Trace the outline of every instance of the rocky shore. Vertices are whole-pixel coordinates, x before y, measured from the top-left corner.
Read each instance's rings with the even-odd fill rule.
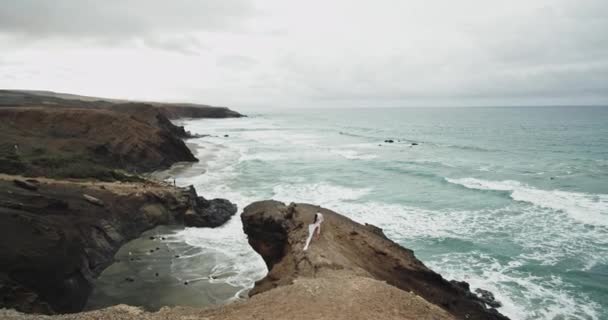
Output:
[[[388,239],[378,227],[362,225],[328,209],[309,204],[286,204],[271,200],[256,202],[244,208],[241,218],[250,245],[264,260],[268,269],[267,276],[256,282],[248,300],[210,308],[164,307],[157,312],[147,312],[135,307],[121,305],[94,311],[82,312],[91,293],[94,279],[114,261],[116,252],[128,241],[159,225],[182,225],[198,227],[218,227],[238,212],[236,206],[226,199],[209,200],[198,195],[193,187],[181,188],[146,178],[140,174],[168,167],[178,162],[197,160],[181,139],[189,136],[183,127],[175,126],[169,119],[184,117],[238,117],[242,115],[228,109],[205,106],[149,103],[97,99],[63,94],[0,90],[0,281],[0,318],[7,319],[317,319],[508,319],[493,308],[498,305],[489,292],[471,293],[466,282],[449,281],[425,266],[413,253]],[[302,249],[316,211],[325,216],[320,237],[313,241],[308,251]]]
[[[126,242],[138,237],[141,233],[158,225],[181,225],[201,227],[218,227],[238,211],[235,205],[224,199],[208,200],[198,195],[193,188],[180,188],[148,179],[140,174],[166,168],[177,162],[197,161],[182,139],[189,136],[183,127],[174,126],[166,115],[170,109],[172,118],[181,116],[179,106],[85,99],[79,96],[0,90],[0,200],[0,308],[13,308],[21,312],[50,314],[82,311],[92,289],[92,281],[113,261],[115,252]],[[185,109],[203,109],[187,116],[235,117],[241,115],[226,108],[189,105]]]
[[[48,319],[276,319],[502,319],[507,319],[483,300],[469,291],[466,283],[447,281],[417,260],[411,251],[399,246],[385,237],[380,229],[371,225],[361,225],[339,214],[318,206],[306,204],[285,204],[275,201],[260,201],[247,206],[241,216],[251,246],[263,257],[269,268],[267,276],[256,283],[248,300],[205,309],[181,307],[166,307],[154,313],[123,305],[84,313],[39,318]],[[307,234],[307,225],[311,223],[316,212],[322,212],[325,218],[320,238],[314,240],[308,251],[302,251]],[[10,320],[33,319],[33,316],[10,311],[0,311],[0,316]]]

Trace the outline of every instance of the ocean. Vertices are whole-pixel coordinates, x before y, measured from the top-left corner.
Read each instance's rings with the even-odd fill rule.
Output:
[[[210,135],[187,141],[202,161],[177,171],[173,176],[179,185],[193,185],[207,198],[222,197],[237,203],[240,209],[252,201],[266,199],[317,204],[341,213],[361,223],[370,223],[383,228],[387,236],[404,247],[412,249],[421,261],[448,279],[468,281],[472,287],[490,290],[503,305],[499,310],[513,319],[608,319],[608,107],[505,107],[501,108],[400,108],[275,110],[248,114],[247,118],[186,120],[179,122],[193,133]],[[237,215],[227,225],[215,230],[188,228],[171,233],[172,241],[200,248],[200,254],[214,259],[214,281],[231,284],[238,298],[266,273],[263,261],[249,247]]]

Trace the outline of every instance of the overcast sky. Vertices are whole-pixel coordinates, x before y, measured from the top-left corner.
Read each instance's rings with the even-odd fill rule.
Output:
[[[189,101],[242,108],[271,107],[510,105],[585,104],[608,104],[608,0],[409,0],[381,1],[333,0],[315,1],[255,0],[219,1],[173,0],[0,0],[0,88],[41,89],[97,96],[168,101]]]

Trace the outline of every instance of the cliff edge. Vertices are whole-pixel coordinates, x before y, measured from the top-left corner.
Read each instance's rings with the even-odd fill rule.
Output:
[[[337,273],[343,276],[360,277],[381,281],[404,292],[411,293],[440,308],[459,319],[508,319],[495,309],[489,307],[478,297],[469,291],[468,284],[461,282],[448,281],[427,267],[415,257],[412,251],[400,246],[386,237],[380,228],[370,225],[362,225],[330,210],[309,204],[294,204],[286,205],[280,202],[270,200],[253,203],[246,207],[241,216],[245,233],[248,235],[249,243],[264,259],[269,271],[266,277],[256,283],[249,295],[254,296],[296,283],[303,280],[326,278]],[[322,213],[325,220],[322,224],[320,237],[312,241],[308,251],[302,251],[308,234],[308,224],[312,224],[316,212]],[[351,295],[356,293],[345,290],[342,294]]]

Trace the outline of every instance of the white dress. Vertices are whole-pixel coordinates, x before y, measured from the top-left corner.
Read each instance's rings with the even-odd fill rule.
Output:
[[[304,248],[302,249],[306,252],[312,239],[315,231],[318,229],[318,233],[320,234],[320,231],[321,225],[324,220],[323,215],[320,213],[316,213],[316,222],[308,225],[308,231],[309,233]]]

